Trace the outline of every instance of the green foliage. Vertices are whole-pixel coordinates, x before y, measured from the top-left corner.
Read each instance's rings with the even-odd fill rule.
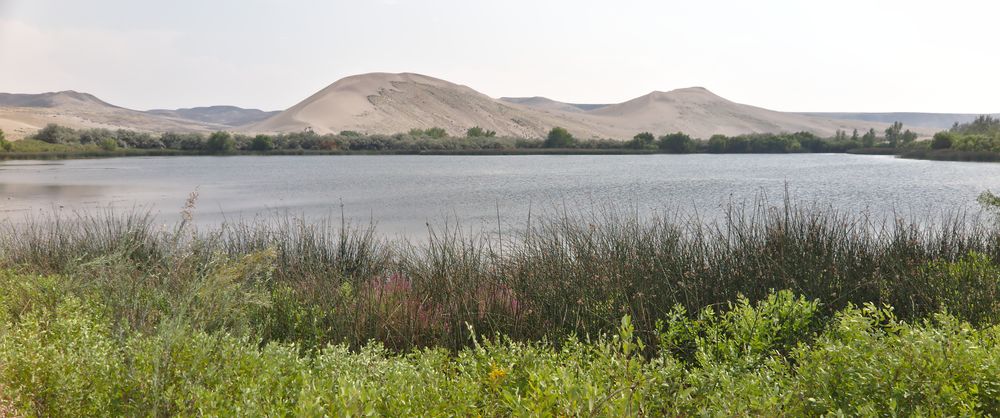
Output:
[[[410,136],[417,137],[424,137],[436,139],[440,139],[444,138],[448,136],[447,132],[443,128],[437,127],[431,127],[433,128],[423,129],[415,128],[410,130],[408,133]]]
[[[549,132],[543,144],[544,148],[571,148],[575,145],[576,140],[570,132],[564,128],[560,127],[554,127]]]
[[[373,228],[340,227],[289,219],[256,224],[228,224],[207,232],[190,229],[191,209],[174,229],[142,215],[83,217],[52,222],[0,225],[0,411],[26,416],[245,415],[521,416],[554,415],[643,416],[992,415],[1000,412],[1000,227],[987,223],[968,229],[952,219],[934,227],[900,223],[882,229],[848,216],[807,208],[730,208],[728,221],[711,228],[653,217],[541,218],[499,254],[495,241],[443,232],[425,244],[390,243],[375,236]],[[1000,206],[1000,198],[985,193],[982,201]]]
[[[443,128],[437,127],[433,127],[424,131],[424,134],[428,137],[436,139],[446,138],[448,134]]]
[[[14,416],[239,416],[372,416],[837,416],[841,415],[960,416],[996,415],[1000,410],[1000,335],[995,328],[976,328],[943,312],[917,322],[900,322],[889,308],[848,306],[831,317],[818,316],[820,304],[780,291],[753,305],[741,299],[722,311],[706,309],[689,318],[682,314],[665,319],[657,337],[663,350],[649,350],[628,315],[615,322],[615,331],[581,341],[570,336],[557,344],[471,336],[472,345],[454,352],[434,348],[396,354],[375,343],[356,348],[332,344],[304,354],[294,343],[259,343],[223,332],[200,331],[182,322],[170,322],[149,333],[114,333],[114,321],[98,303],[66,294],[58,285],[67,279],[0,272],[1,295],[17,295],[0,299],[0,404]],[[687,351],[677,351],[672,342],[682,343]]]
[[[692,151],[693,147],[693,141],[691,137],[681,132],[676,132],[678,133],[668,134],[659,138],[659,147],[662,151],[670,153],[686,153]]]
[[[638,149],[655,149],[656,147],[655,138],[653,134],[648,132],[643,132],[634,136],[633,139],[626,144],[627,148]]]
[[[988,190],[981,193],[977,198],[977,202],[987,209],[1000,211],[1000,197]]]
[[[931,144],[931,149],[937,150],[942,149],[948,149],[952,147],[953,143],[953,134],[946,132],[937,132],[933,137]]]
[[[261,134],[254,137],[250,146],[250,149],[254,151],[270,151],[275,148],[274,141],[270,136]]]
[[[207,151],[218,153],[227,153],[235,151],[236,145],[232,135],[228,132],[222,131],[218,131],[212,133],[205,142],[204,146]]]
[[[7,152],[11,151],[13,147],[12,143],[10,141],[6,140],[3,130],[0,130],[0,150]]]
[[[469,128],[466,133],[466,138],[481,138],[479,137],[491,138],[496,136],[496,132],[491,130],[485,130],[478,126],[474,126],[476,127]]]
[[[11,142],[11,152],[30,153],[55,152],[67,152],[78,151],[82,148],[78,145],[64,144],[54,144],[30,138]]]
[[[951,130],[952,133],[963,134],[975,134],[991,136],[998,134],[1000,134],[1000,118],[997,118],[990,115],[981,115],[972,122],[964,124],[956,124]]]
[[[105,151],[115,151],[118,147],[118,142],[114,139],[109,138],[101,140],[97,143],[100,148]]]
[[[876,131],[872,128],[862,136],[861,141],[863,147],[869,148],[875,146],[876,141],[877,137]]]
[[[896,121],[890,127],[886,128],[885,133],[885,138],[891,147],[896,147],[900,145],[900,140],[902,135],[902,131],[903,123]]]
[[[55,124],[48,124],[37,133],[34,138],[41,141],[53,144],[63,144],[75,142],[79,142],[77,134],[75,130],[71,128],[62,126]]]
[[[148,133],[128,130],[87,129],[78,131],[54,125],[39,133],[44,137],[61,136],[65,147],[44,147],[34,146],[31,152],[87,155],[113,152],[123,155],[165,155],[195,153],[231,153],[240,151],[301,154],[308,153],[370,152],[417,153],[433,152],[452,153],[492,151],[511,152],[543,148],[572,149],[578,152],[610,152],[632,150],[656,150],[673,153],[780,153],[803,152],[843,152],[863,146],[873,146],[876,139],[874,130],[859,138],[840,130],[834,138],[821,138],[807,132],[772,134],[753,134],[733,136],[715,135],[705,141],[675,134],[666,135],[674,144],[649,139],[653,135],[645,132],[625,142],[608,139],[577,140],[563,128],[554,129],[546,139],[499,138],[491,131],[476,127],[470,128],[464,137],[451,137],[441,128],[413,129],[407,133],[392,135],[367,135],[352,131],[320,135],[309,129],[286,134],[268,135],[272,145],[268,146],[266,140],[239,134],[230,135],[232,141],[219,140],[224,133],[216,133],[214,138],[205,138],[203,134],[167,132],[156,137]],[[971,135],[956,140],[956,152],[974,153],[1000,146],[1000,139]],[[119,149],[104,152],[98,145],[108,138],[116,140]],[[930,148],[909,146],[900,152],[912,156]],[[905,130],[899,135],[903,143],[916,136]],[[144,150],[162,150],[167,152],[153,152]],[[22,152],[17,146],[11,151]]]
[[[1000,324],[1000,268],[989,255],[977,252],[971,252],[956,261],[935,261],[928,263],[924,273],[927,281],[925,290],[914,295],[914,302],[929,310],[944,309],[975,324]]]

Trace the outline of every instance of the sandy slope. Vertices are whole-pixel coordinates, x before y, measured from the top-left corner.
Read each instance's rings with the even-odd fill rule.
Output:
[[[553,126],[562,125],[572,130],[576,135],[584,138],[605,136],[609,134],[606,127],[595,124],[587,118],[556,111],[539,110],[495,100],[470,88],[422,75],[406,73],[400,74],[374,73],[348,77],[340,80],[287,110],[263,122],[249,126],[246,130],[260,132],[280,132],[299,131],[310,128],[319,133],[334,133],[347,130],[369,133],[392,133],[405,132],[413,128],[442,127],[453,135],[461,135],[470,127],[476,126],[495,131],[500,135],[523,137],[541,137]]]
[[[747,133],[768,133],[806,131],[826,136],[833,135],[838,129],[863,131],[873,127],[880,128],[885,124],[870,122],[828,119],[776,111],[735,103],[718,96],[704,88],[694,87],[664,92],[656,92],[622,103],[605,107],[588,112],[589,116],[615,126],[624,127],[633,132],[646,131],[657,133],[682,131],[696,137],[707,138],[714,134],[733,135]]]
[[[89,94],[69,91],[62,92],[35,94],[0,94],[0,129],[3,129],[7,137],[13,139],[20,139],[33,134],[50,122],[75,128],[132,129],[153,132],[176,131],[208,131],[222,128],[224,126],[157,116],[108,104]]]
[[[333,84],[284,112],[246,129],[255,132],[290,132],[310,128],[319,133],[332,133],[349,130],[371,133],[399,133],[414,128],[442,127],[452,134],[460,134],[470,127],[477,126],[497,131],[501,135],[525,137],[541,137],[553,126],[564,126],[578,137],[627,139],[639,132],[648,131],[658,134],[681,131],[702,139],[718,133],[730,135],[758,132],[808,131],[823,135],[831,135],[837,130],[881,128],[882,123],[826,119],[791,113],[778,112],[730,102],[702,88],[681,89],[668,92],[656,92],[622,103],[587,111],[545,98],[494,99],[466,87],[418,74],[373,73],[348,77]]]
[[[581,113],[585,110],[572,104],[557,101],[543,97],[536,96],[534,97],[524,97],[520,98],[512,97],[503,97],[498,100],[503,102],[517,104],[539,110],[556,111],[570,113]]]

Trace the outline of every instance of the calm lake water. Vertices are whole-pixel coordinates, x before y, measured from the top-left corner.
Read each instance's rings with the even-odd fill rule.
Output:
[[[714,218],[729,201],[743,202],[764,196],[779,205],[787,188],[793,201],[834,207],[843,211],[867,211],[875,215],[936,216],[953,210],[975,208],[975,197],[985,189],[1000,190],[1000,164],[918,161],[882,156],[857,156],[837,154],[799,155],[492,156],[378,156],[168,157],[49,161],[0,161],[0,219],[18,222],[29,216],[55,212],[92,211],[103,208],[152,210],[165,223],[175,222],[190,192],[198,191],[195,219],[203,225],[277,212],[309,219],[340,218],[341,206],[346,217],[357,222],[377,221],[379,230],[388,235],[425,236],[427,223],[459,222],[467,230],[496,229],[498,210],[506,228],[524,221],[529,214],[599,209],[610,206],[630,208],[643,214],[684,212]]]

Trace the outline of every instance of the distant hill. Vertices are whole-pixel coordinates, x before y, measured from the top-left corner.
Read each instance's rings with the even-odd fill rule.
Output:
[[[102,107],[117,108],[117,107],[109,104],[88,93],[82,93],[74,91],[62,91],[37,94],[22,94],[0,93],[0,106],[17,107],[51,108],[58,107],[73,107],[96,106]]]
[[[11,139],[24,138],[51,122],[76,128],[125,128],[153,132],[226,130],[248,133],[296,132],[309,129],[322,134],[348,130],[372,134],[395,134],[417,128],[442,127],[451,135],[462,135],[469,127],[478,126],[505,136],[543,138],[552,127],[562,126],[579,138],[629,139],[637,133],[647,131],[657,135],[680,131],[702,139],[718,133],[728,135],[806,131],[829,137],[839,130],[880,130],[896,120],[925,135],[970,120],[978,115],[966,114],[897,113],[803,113],[781,112],[733,102],[700,87],[654,92],[622,103],[612,104],[582,104],[566,103],[542,97],[509,97],[494,99],[471,88],[428,76],[410,73],[370,73],[343,78],[284,111],[272,112],[228,106],[212,106],[170,110],[160,109],[143,112],[111,105],[90,94],[72,91],[31,94],[0,93],[0,126]]]
[[[981,114],[926,113],[908,112],[880,113],[822,112],[803,112],[799,114],[810,116],[834,119],[844,119],[859,120],[889,124],[899,121],[906,127],[929,128],[937,130],[949,129],[956,123],[967,123],[972,121]],[[1000,118],[1000,113],[992,115]]]
[[[881,128],[883,123],[841,120],[774,111],[731,102],[702,88],[681,89],[668,92],[657,92],[619,104],[609,105],[578,105],[563,103],[540,97],[493,99],[468,87],[423,75],[407,73],[400,74],[374,73],[348,77],[336,82],[289,109],[259,123],[246,127],[252,132],[289,132],[311,129],[319,133],[333,133],[345,130],[387,134],[405,132],[412,128],[440,127],[457,136],[473,125],[496,131],[499,135],[523,137],[542,137],[554,126],[562,126],[578,137],[626,139],[647,130],[658,134],[681,131],[703,139],[718,133],[730,135],[761,132],[808,131],[821,135],[831,135],[837,130]]]
[[[146,111],[145,113],[158,116],[234,127],[256,123],[264,120],[281,112],[279,111],[264,111],[257,109],[246,109],[234,106],[209,106],[207,107],[200,107],[171,110],[163,109],[157,109]]]
[[[208,131],[225,127],[219,125],[164,117],[111,105],[90,94],[71,91],[64,91],[36,94],[18,94],[0,93],[0,126],[9,138],[19,139],[32,135],[47,124],[54,123],[75,128],[131,129],[154,132],[175,131]]]

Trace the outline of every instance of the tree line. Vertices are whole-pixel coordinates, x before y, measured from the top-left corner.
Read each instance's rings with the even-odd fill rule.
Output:
[[[658,136],[648,132],[641,132],[628,141],[605,139],[578,139],[565,127],[553,127],[544,138],[530,139],[497,136],[497,132],[477,126],[467,129],[463,136],[453,136],[441,127],[415,128],[405,133],[389,135],[342,131],[336,134],[319,134],[310,129],[293,133],[248,135],[221,131],[209,133],[183,132],[167,132],[159,134],[123,129],[112,130],[99,128],[76,129],[51,123],[29,138],[51,144],[77,145],[110,152],[121,150],[173,150],[193,153],[282,152],[308,151],[325,152],[398,152],[536,149],[627,150],[635,152],[666,153],[800,153],[845,152],[852,150],[879,148],[888,150],[929,148],[938,149],[987,150],[1000,153],[1000,119],[984,116],[968,124],[956,124],[951,130],[937,134],[933,140],[914,144],[917,135],[897,121],[880,133],[873,129],[863,132],[838,130],[833,137],[821,137],[809,132],[779,133],[756,133],[731,136],[714,135],[707,139],[694,138],[681,131]],[[4,139],[0,130],[0,150],[12,148],[11,143]]]

